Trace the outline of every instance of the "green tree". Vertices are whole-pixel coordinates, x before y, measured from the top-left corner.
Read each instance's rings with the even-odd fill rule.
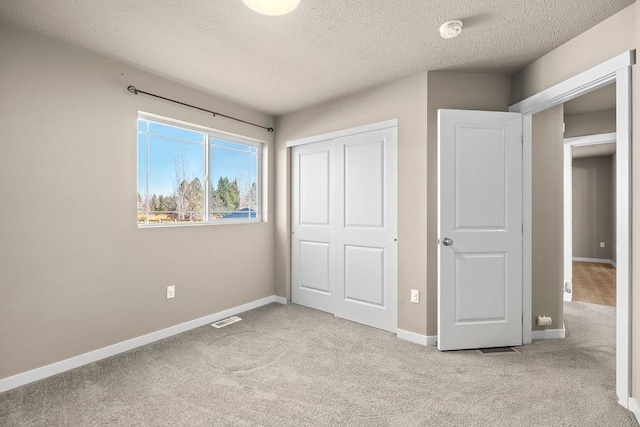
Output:
[[[232,181],[227,177],[220,177],[217,184],[217,187],[211,191],[211,209],[214,211],[235,211],[238,209],[240,202],[240,192],[237,180]]]
[[[158,198],[158,211],[165,211],[165,196],[162,194],[160,194]]]

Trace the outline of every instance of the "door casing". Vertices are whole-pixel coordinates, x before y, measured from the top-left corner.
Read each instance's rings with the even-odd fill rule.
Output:
[[[616,97],[617,209],[617,253],[616,368],[616,392],[619,398],[618,403],[628,409],[630,405],[631,387],[631,250],[631,147],[632,115],[631,68],[635,63],[635,51],[628,51],[586,71],[553,86],[509,107],[509,112],[518,112],[523,114],[523,219],[524,226],[523,245],[523,344],[531,343],[532,337],[532,179],[531,173],[532,145],[532,121],[533,115],[576,98],[613,83],[616,83]]]

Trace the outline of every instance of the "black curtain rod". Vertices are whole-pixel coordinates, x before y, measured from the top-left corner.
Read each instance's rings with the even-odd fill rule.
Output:
[[[202,111],[212,114],[214,117],[218,116],[233,120],[264,129],[269,132],[273,132],[275,130],[271,127],[267,127],[253,123],[247,121],[223,114],[199,107],[178,101],[147,92],[137,89],[135,86],[131,85],[126,88],[131,93],[136,94],[142,94],[157,98],[178,104]]]

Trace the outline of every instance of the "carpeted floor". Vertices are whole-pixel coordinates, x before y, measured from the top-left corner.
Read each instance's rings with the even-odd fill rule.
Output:
[[[442,352],[396,339],[392,334],[339,319],[324,313],[294,305],[271,305],[242,314],[243,321],[219,330],[206,326],[0,395],[0,426],[81,426],[104,425],[141,426],[179,425],[184,426],[304,426],[308,425],[369,426],[638,426],[632,414],[615,403],[615,308],[578,302],[565,304],[568,339],[537,341],[510,354],[482,354],[477,351]]]

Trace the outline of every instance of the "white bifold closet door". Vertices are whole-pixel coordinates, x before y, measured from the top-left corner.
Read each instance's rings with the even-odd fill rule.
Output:
[[[396,134],[398,130],[394,127],[293,147],[292,152],[292,297],[294,303],[333,313],[338,317],[395,332],[397,327],[397,257]]]

